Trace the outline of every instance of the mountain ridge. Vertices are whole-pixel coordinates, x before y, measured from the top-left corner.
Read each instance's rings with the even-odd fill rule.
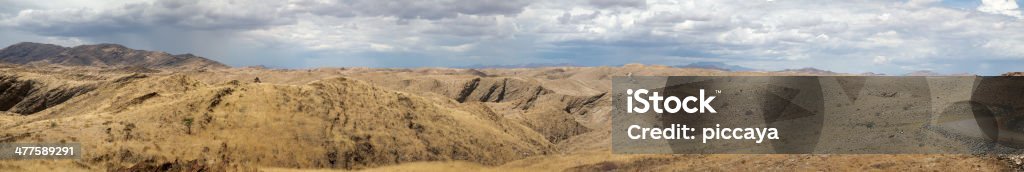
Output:
[[[678,65],[673,67],[684,68],[693,68],[714,69],[728,71],[758,71],[758,69],[750,68],[742,66],[736,65],[732,65],[721,62],[696,62],[685,65]]]
[[[164,52],[132,49],[122,45],[105,43],[101,44],[83,45],[67,47],[51,44],[28,42],[22,42],[0,49],[0,62],[25,65],[29,64],[42,65],[83,66],[108,67],[140,67],[169,70],[197,70],[230,68],[228,66],[213,60],[191,54],[171,54]]]

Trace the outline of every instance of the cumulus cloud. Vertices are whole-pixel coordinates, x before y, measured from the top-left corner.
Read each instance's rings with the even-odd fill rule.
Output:
[[[1024,65],[1023,23],[1015,0],[985,0],[976,8],[950,7],[936,0],[837,2],[823,2],[808,0],[764,1],[720,0],[642,0],[620,1],[597,0],[545,1],[515,0],[411,0],[389,1],[359,0],[294,0],[285,2],[243,1],[160,1],[135,2],[97,7],[50,8],[20,5],[6,15],[0,14],[0,33],[4,29],[85,42],[143,43],[168,39],[185,39],[174,43],[153,44],[155,49],[177,44],[208,43],[210,39],[229,40],[227,48],[253,50],[257,53],[216,52],[228,59],[251,58],[300,61],[286,67],[306,67],[322,65],[418,66],[450,66],[504,63],[573,63],[583,65],[614,65],[635,62],[675,65],[699,61],[719,61],[770,70],[789,68],[815,67],[844,72],[869,72],[904,73],[911,69],[933,69],[949,72],[967,72],[984,73]],[[970,64],[976,62],[994,64],[983,68]],[[254,54],[274,54],[274,57],[251,56]],[[260,60],[235,60],[241,62]]]
[[[746,2],[734,1],[648,1],[647,10],[620,11],[610,12],[597,9],[598,13],[581,12],[562,15],[560,22],[574,28],[580,28],[577,33],[590,33],[577,37],[571,37],[560,34],[561,41],[599,41],[660,40],[655,45],[667,45],[659,55],[672,55],[680,49],[697,50],[706,59],[722,59],[772,69],[812,66],[851,72],[878,71],[897,73],[905,68],[877,66],[872,64],[883,62],[915,68],[932,68],[945,71],[972,72],[978,71],[969,67],[958,68],[956,64],[970,64],[963,61],[993,59],[1022,59],[1019,55],[1005,43],[991,41],[1005,39],[1016,39],[1022,34],[1014,32],[1012,28],[1022,29],[1021,21],[989,15],[978,15],[973,12],[942,6],[934,1],[912,1],[904,4],[887,2],[853,3],[838,2],[820,3],[809,1]],[[582,21],[564,22],[584,17],[592,22]],[[614,20],[627,18],[626,22],[597,22]]]
[[[1014,17],[1019,18],[1024,18],[1022,15],[1017,3],[1015,0],[980,0],[982,1],[981,5],[977,8],[979,11],[996,14],[1000,14]]]
[[[873,63],[878,64],[886,64],[888,63],[890,59],[885,56],[877,56],[873,59]]]

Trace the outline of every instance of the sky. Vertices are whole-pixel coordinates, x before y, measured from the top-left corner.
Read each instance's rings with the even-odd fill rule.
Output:
[[[182,0],[135,1],[115,0],[74,0],[22,1],[0,0],[0,46],[23,42],[39,42],[70,46],[101,43],[123,44],[131,48],[163,51],[176,54],[192,53],[235,66],[260,65],[279,68],[345,67],[352,66],[381,67],[445,67],[542,63],[558,64],[565,63],[583,66],[615,66],[630,63],[681,65],[697,62],[719,62],[766,70],[812,67],[846,73],[874,72],[895,75],[924,70],[946,73],[967,73],[994,75],[1009,71],[1024,71],[1024,16],[1019,6],[1022,1],[1006,0],[957,1],[925,0],[890,1],[886,0],[829,1],[815,0],[576,0],[554,1],[522,0],[293,0],[272,2],[255,0],[202,1]]]

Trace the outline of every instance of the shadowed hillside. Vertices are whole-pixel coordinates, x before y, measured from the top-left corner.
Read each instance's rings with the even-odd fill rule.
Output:
[[[208,69],[218,69],[227,68],[227,66],[218,62],[190,54],[186,54],[174,55],[163,52],[148,51],[131,49],[118,44],[107,44],[85,45],[70,47],[63,47],[58,45],[23,42],[6,47],[0,51],[0,62],[19,64],[50,65],[77,66],[108,67],[112,68],[125,67],[141,67],[157,69],[191,70]]]

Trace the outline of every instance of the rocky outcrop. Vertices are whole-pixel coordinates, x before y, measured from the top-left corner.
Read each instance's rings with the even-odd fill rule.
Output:
[[[455,99],[461,102],[473,101],[484,102],[500,102],[513,101],[517,108],[528,109],[539,96],[551,93],[553,92],[549,90],[541,87],[539,83],[529,81],[517,78],[476,78],[466,83]]]
[[[485,103],[484,107],[502,114],[521,114],[504,116],[515,120],[541,134],[550,142],[555,143],[592,130],[576,120],[581,117],[592,114],[595,106],[598,106],[601,101],[607,99],[602,92],[593,95],[574,93],[568,93],[546,87],[545,81],[535,79],[518,77],[476,77],[453,80],[445,80],[443,74],[440,78],[424,77],[401,79],[390,78],[386,79],[370,78],[372,82],[405,91],[437,94],[452,99],[456,102],[466,104]]]
[[[90,85],[82,86],[60,86],[53,88],[48,88],[46,84],[30,80],[21,80],[14,76],[0,75],[0,103],[0,110],[26,115],[41,111],[47,108],[55,106],[64,102],[73,97],[95,89],[95,87]]]
[[[10,76],[0,75],[0,95],[0,110],[7,111],[16,105],[20,104],[22,100],[23,100],[30,94],[33,89],[34,82],[28,81],[19,81],[16,77]]]
[[[0,75],[0,105],[0,111],[6,111],[20,114],[27,115],[44,110],[62,103],[73,97],[93,90],[95,87],[91,85],[75,86],[58,86],[51,89],[45,84],[31,80],[24,80],[20,79],[16,76],[4,75]]]

